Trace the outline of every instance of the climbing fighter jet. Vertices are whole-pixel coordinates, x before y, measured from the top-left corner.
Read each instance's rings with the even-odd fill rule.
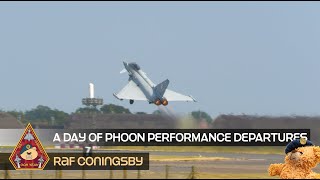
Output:
[[[147,77],[146,73],[142,71],[139,65],[135,63],[131,63],[123,62],[125,68],[119,73],[123,73],[128,72],[129,76],[129,83],[121,90],[117,93],[112,94],[118,99],[123,100],[125,99],[130,101],[130,104],[133,104],[135,100],[141,100],[148,101],[150,104],[161,105],[161,104],[165,106],[168,105],[169,101],[191,101],[195,102],[196,100],[191,96],[183,95],[168,89],[167,88],[169,84],[169,80],[168,79],[156,85]]]

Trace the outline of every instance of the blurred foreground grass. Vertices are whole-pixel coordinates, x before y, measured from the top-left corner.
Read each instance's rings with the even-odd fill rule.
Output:
[[[148,151],[158,151],[179,152],[216,152],[235,153],[239,153],[260,154],[283,154],[284,152],[285,147],[263,146],[256,146],[258,147],[252,146],[147,146],[149,147],[141,146],[114,146],[110,147],[101,147],[101,149],[110,150],[130,150],[137,151],[141,150]]]
[[[218,157],[192,156],[176,155],[154,155],[150,156],[150,161],[158,161],[157,168],[139,172],[135,170],[125,172],[121,170],[117,171],[85,171],[84,178],[82,170],[74,171],[66,171],[68,170],[61,171],[61,176],[57,177],[57,172],[52,170],[38,171],[33,171],[32,173],[29,171],[9,171],[9,178],[32,179],[52,179],[56,178],[83,179],[87,178],[106,179],[111,179],[115,178],[120,179],[128,178],[133,179],[166,179],[164,178],[185,179],[190,178],[191,171],[191,167],[182,167],[182,164],[187,161],[193,161],[196,169],[194,176],[195,178],[204,179],[262,179],[279,178],[269,176],[268,173],[260,173],[254,172],[248,165],[249,170],[234,172],[234,165],[230,165],[230,169],[227,173],[211,172],[210,168],[203,164],[202,160],[209,161],[211,165],[214,165],[214,161],[232,161],[232,158]],[[283,154],[284,147],[280,147],[262,146],[258,147],[232,146],[227,147],[225,146],[199,146],[195,147],[189,146],[151,146],[147,147],[141,146],[110,146],[108,147],[101,147],[100,150],[116,150],[137,151],[141,150],[146,151],[182,152],[214,152],[237,153],[268,154]],[[166,174],[165,165],[169,163],[170,167],[167,176]],[[0,171],[0,179],[5,177],[4,171]],[[11,149],[14,147],[1,147]],[[52,147],[44,147],[47,148],[54,148]]]
[[[131,179],[139,179],[137,178],[146,179],[165,179],[167,175],[163,172],[145,171],[140,171],[140,173],[137,171],[127,171],[125,176],[123,171],[113,171],[112,173],[109,171],[86,171],[85,178],[80,170],[76,171],[63,171],[60,177],[56,177],[56,172],[52,170],[51,171],[45,170],[47,171],[33,171],[31,175],[29,171],[9,171],[9,178],[15,179],[17,178],[22,179],[53,179],[57,178],[68,179],[80,179],[84,178],[101,179],[122,179],[126,178]],[[277,177],[273,177],[268,175],[268,173],[195,173],[193,178],[200,179],[262,179],[279,178]],[[168,178],[173,179],[186,179],[190,178],[190,172],[169,172]],[[4,178],[4,172],[0,172],[0,178]]]

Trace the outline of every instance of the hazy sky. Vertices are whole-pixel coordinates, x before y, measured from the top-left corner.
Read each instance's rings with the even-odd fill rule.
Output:
[[[200,109],[215,116],[221,113],[287,115],[293,114],[308,115],[319,115],[320,107],[320,2],[315,2],[0,2],[0,75],[1,81],[0,108],[6,110],[24,110],[33,108],[40,104],[70,112],[81,106],[81,99],[88,96],[88,83],[94,82],[96,90],[95,95],[104,98],[104,103],[112,103],[124,106],[134,112],[141,111],[152,112],[158,108],[154,105],[150,105],[142,100],[130,106],[129,101],[119,101],[111,94],[118,91],[127,83],[128,74],[118,74],[123,68],[122,60],[137,62],[155,83],[163,82],[167,77],[170,81],[169,88],[178,92],[191,95],[199,101],[195,103],[169,102],[168,108],[181,114]]]

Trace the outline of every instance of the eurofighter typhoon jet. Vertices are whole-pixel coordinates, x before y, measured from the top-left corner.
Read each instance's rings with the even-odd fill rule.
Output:
[[[167,88],[169,84],[169,80],[168,79],[156,85],[147,77],[146,73],[141,70],[138,64],[132,63],[123,62],[125,68],[120,73],[128,72],[129,76],[129,83],[121,90],[117,93],[112,94],[118,99],[121,100],[127,99],[125,100],[130,100],[130,104],[133,104],[135,100],[141,100],[148,101],[149,104],[153,103],[158,106],[162,104],[162,105],[167,106],[169,101],[191,101],[195,102],[196,101],[193,97],[189,95],[190,96],[183,95],[168,89]]]

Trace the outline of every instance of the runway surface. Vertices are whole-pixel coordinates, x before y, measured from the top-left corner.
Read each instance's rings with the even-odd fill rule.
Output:
[[[167,160],[171,157],[177,158],[178,157],[197,157],[202,160],[196,160],[168,161],[164,160],[158,161],[150,161],[150,168],[149,172],[157,173],[163,173],[167,164],[170,168],[170,172],[175,173],[189,173],[192,166],[196,167],[198,173],[208,173],[213,174],[217,173],[220,174],[224,173],[229,174],[257,174],[262,173],[265,175],[267,175],[269,165],[273,163],[283,163],[284,161],[285,154],[281,155],[277,154],[250,154],[242,152],[234,153],[212,152],[178,152],[156,151],[134,151],[112,150],[95,150],[92,152],[103,152],[107,153],[118,152],[149,152],[151,157],[160,156],[164,156]],[[64,149],[48,149],[46,150],[48,153],[59,152],[75,152],[82,153],[82,150]],[[227,158],[224,160],[205,160],[210,157],[218,157]],[[314,168],[314,172],[320,172],[320,166]],[[0,149],[2,153],[11,151],[8,149]]]

